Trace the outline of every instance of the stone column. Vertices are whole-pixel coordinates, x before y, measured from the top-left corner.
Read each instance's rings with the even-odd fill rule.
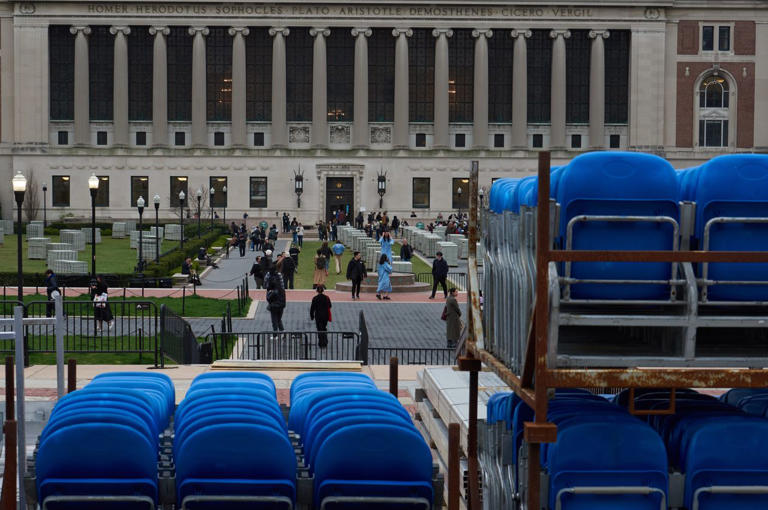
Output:
[[[436,38],[435,53],[434,105],[434,136],[433,148],[447,148],[450,146],[449,135],[449,59],[448,38],[453,36],[453,32],[451,29],[434,29],[432,35]]]
[[[244,37],[249,35],[249,29],[246,27],[233,27],[228,30],[229,35],[233,37],[231,113],[231,140],[233,146],[247,146],[246,114],[246,50]]]
[[[110,33],[115,36],[114,47],[113,88],[113,117],[114,135],[113,137],[114,145],[120,145],[124,146],[129,144],[128,93],[128,48],[126,38],[130,33],[130,27],[124,26],[111,26]]]
[[[474,59],[473,116],[473,146],[480,149],[488,147],[488,121],[489,99],[488,54],[488,44],[487,39],[493,36],[493,32],[489,29],[473,30],[472,35],[476,38],[475,45]]]
[[[167,116],[168,108],[167,85],[167,51],[166,36],[170,34],[170,29],[165,26],[153,26],[149,28],[149,33],[155,37],[153,51],[153,84],[152,95],[153,99],[152,106],[152,146],[164,146],[168,145],[168,121]]]
[[[550,31],[550,36],[553,40],[551,72],[551,117],[550,148],[557,149],[565,149],[566,110],[566,58],[565,39],[570,38],[571,34],[569,30],[558,29]]]
[[[367,148],[369,144],[368,103],[369,102],[368,89],[368,51],[367,38],[373,34],[371,28],[353,28],[351,31],[352,36],[356,38],[355,45],[354,68],[354,108],[353,141],[353,147],[360,148]]]
[[[755,72],[755,101],[754,124],[754,148],[763,152],[768,151],[768,23],[760,21],[756,23],[756,49]]]
[[[588,35],[592,40],[591,48],[590,71],[590,92],[589,115],[589,127],[590,147],[596,149],[602,149],[606,148],[605,139],[605,60],[604,39],[608,38],[610,34],[608,30],[591,30]]]
[[[327,66],[325,37],[330,36],[330,30],[327,28],[311,28],[309,32],[311,36],[315,38],[313,50],[313,89],[311,146],[318,148],[322,148],[327,147],[329,138],[328,129],[327,86]]]
[[[392,141],[394,148],[409,148],[409,62],[408,43],[407,38],[413,35],[412,29],[408,28],[395,28],[392,32],[393,36],[397,38],[395,52],[395,79],[394,102],[394,121]]]
[[[528,121],[527,116],[527,44],[526,39],[532,36],[531,30],[512,30],[510,34],[515,40],[513,54],[513,95],[512,128],[511,147],[519,149],[525,149],[528,147],[527,128]]]
[[[190,27],[188,30],[189,35],[193,36],[192,61],[192,77],[191,118],[192,122],[191,139],[193,146],[208,146],[207,125],[207,111],[206,104],[207,100],[206,71],[206,49],[204,37],[210,33],[208,27]]]
[[[75,145],[90,145],[90,133],[89,92],[89,55],[88,40],[87,36],[92,32],[90,26],[71,26],[69,32],[75,36],[74,92],[74,139]]]
[[[290,30],[286,27],[274,27],[269,29],[269,33],[273,38],[272,79],[272,101],[271,146],[276,148],[288,146],[288,134],[286,116],[287,103],[286,80],[286,54],[285,37],[289,36]]]

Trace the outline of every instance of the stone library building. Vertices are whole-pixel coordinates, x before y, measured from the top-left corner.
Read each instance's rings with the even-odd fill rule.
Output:
[[[331,211],[388,210],[390,215],[432,217],[467,207],[469,162],[478,160],[482,185],[486,190],[495,178],[533,174],[539,149],[551,150],[554,165],[591,150],[637,150],[663,155],[677,168],[692,166],[723,152],[754,152],[768,149],[768,4],[763,0],[547,0],[431,0],[220,2],[205,0],[128,1],[43,0],[0,3],[0,175],[5,183],[19,170],[38,186],[46,186],[47,217],[90,217],[89,176],[100,178],[95,210],[98,218],[134,218],[137,198],[161,196],[160,217],[178,216],[179,192],[184,191],[194,214],[198,189],[204,194],[205,213],[226,208],[227,217],[273,218],[285,212],[307,223],[327,217]],[[0,187],[3,218],[13,217],[11,184]]]

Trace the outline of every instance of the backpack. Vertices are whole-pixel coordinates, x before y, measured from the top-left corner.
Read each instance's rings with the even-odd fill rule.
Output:
[[[325,264],[326,258],[323,256],[319,256],[316,261],[316,265],[317,269],[325,270],[326,266]]]

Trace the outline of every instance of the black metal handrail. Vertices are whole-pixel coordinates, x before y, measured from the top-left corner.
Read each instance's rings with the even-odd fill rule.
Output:
[[[359,356],[360,332],[338,331],[321,332],[317,331],[293,331],[277,332],[263,331],[232,333],[228,332],[208,333],[204,342],[212,342],[214,359],[265,360],[333,360],[364,361]],[[326,347],[320,347],[321,339],[328,343]]]
[[[447,348],[427,348],[373,347],[368,349],[369,364],[374,365],[384,365],[389,364],[391,357],[397,357],[399,365],[452,365],[456,363],[456,353],[455,349]]]

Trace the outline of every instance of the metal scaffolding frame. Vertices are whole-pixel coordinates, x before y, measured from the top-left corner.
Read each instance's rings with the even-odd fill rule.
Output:
[[[522,370],[517,374],[485,348],[479,292],[477,266],[479,169],[477,161],[473,161],[470,174],[469,193],[470,200],[469,217],[468,299],[469,311],[466,356],[459,359],[459,369],[470,372],[469,400],[470,408],[468,431],[468,469],[470,508],[479,509],[477,433],[478,372],[484,364],[497,374],[527,404],[535,411],[535,421],[524,423],[524,440],[529,444],[527,508],[533,510],[540,509],[541,486],[540,449],[542,443],[554,443],[557,439],[557,426],[547,421],[548,390],[554,388],[587,388],[602,387],[643,388],[668,388],[672,390],[671,407],[656,413],[674,413],[674,390],[683,388],[752,387],[768,387],[768,370],[747,368],[585,368],[554,369],[547,367],[549,327],[548,269],[550,262],[658,262],[679,263],[736,262],[747,263],[768,262],[768,252],[716,251],[620,251],[554,250],[545,241],[536,244],[536,271],[533,325],[529,332]],[[538,204],[548,204],[550,200],[550,152],[539,152],[538,167]],[[539,207],[536,222],[536,239],[549,239],[550,207]]]

